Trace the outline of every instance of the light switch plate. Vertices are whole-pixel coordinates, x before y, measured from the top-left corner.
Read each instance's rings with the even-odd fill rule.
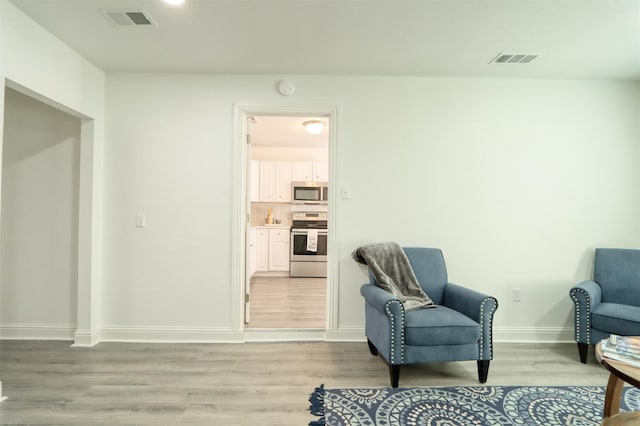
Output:
[[[513,288],[513,292],[512,290],[513,296],[513,300],[514,302],[518,302],[521,301],[521,289],[519,288]]]
[[[137,214],[135,218],[136,227],[145,227],[146,225],[146,216],[143,214]]]

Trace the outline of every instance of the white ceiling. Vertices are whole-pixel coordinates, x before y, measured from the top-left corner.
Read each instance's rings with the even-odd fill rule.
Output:
[[[255,120],[250,125],[250,130],[253,147],[299,147],[321,149],[328,149],[329,145],[329,117],[303,117],[281,116],[254,116]],[[302,123],[311,120],[319,120],[326,123],[324,130],[318,135],[312,135],[307,133]]]
[[[640,80],[640,0],[204,0],[189,0],[181,7],[167,5],[161,0],[9,0],[15,5],[81,55],[107,72],[269,73],[284,76],[295,74],[398,75]],[[307,117],[259,117],[252,129],[254,146],[293,146],[328,147],[328,130],[318,137],[306,134],[301,124]],[[144,10],[158,25],[143,27],[117,27],[100,12],[104,9]],[[489,64],[500,53],[540,54],[531,64]]]
[[[109,72],[123,71],[237,73],[411,75],[640,80],[640,0],[269,0],[189,0],[178,8],[157,0],[10,0],[16,6],[97,66]],[[150,27],[116,27],[101,14],[100,9],[123,9],[144,9],[158,25]],[[508,53],[532,53],[542,55],[531,64],[488,64],[499,52]]]

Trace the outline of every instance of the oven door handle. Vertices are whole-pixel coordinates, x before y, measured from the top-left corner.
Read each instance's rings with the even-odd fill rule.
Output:
[[[299,235],[306,235],[310,229],[292,229],[291,232],[292,234]],[[322,234],[326,235],[327,234],[327,230],[325,229],[318,229],[318,234]]]

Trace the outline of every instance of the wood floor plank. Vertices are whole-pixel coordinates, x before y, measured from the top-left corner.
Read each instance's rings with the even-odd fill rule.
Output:
[[[308,395],[323,382],[328,388],[345,387],[385,387],[389,385],[388,367],[380,358],[371,356],[365,343],[302,342],[223,344],[192,344],[102,343],[93,348],[72,348],[70,342],[24,341],[0,341],[0,375],[7,400],[0,404],[0,424],[49,425],[286,425],[303,425],[314,419],[308,411]],[[579,363],[576,344],[530,344],[496,343],[495,359],[491,363],[487,385],[606,385],[608,372],[596,362],[592,351],[587,365]],[[478,386],[476,363],[472,361],[403,366],[399,386]]]
[[[302,278],[259,276],[254,276],[251,280],[251,322],[245,326],[249,328],[275,328],[298,329],[326,329],[326,291],[327,280],[323,278]]]

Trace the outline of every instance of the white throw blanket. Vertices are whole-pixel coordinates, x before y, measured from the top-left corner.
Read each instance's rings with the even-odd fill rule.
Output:
[[[398,244],[390,242],[360,246],[352,253],[352,257],[356,262],[367,265],[370,269],[379,287],[394,295],[401,301],[406,310],[437,307],[423,290],[418,281],[406,255]]]
[[[309,252],[317,252],[318,236],[318,230],[314,229],[310,229],[308,230],[307,231],[307,245],[306,250]]]

